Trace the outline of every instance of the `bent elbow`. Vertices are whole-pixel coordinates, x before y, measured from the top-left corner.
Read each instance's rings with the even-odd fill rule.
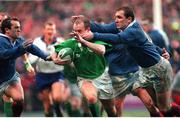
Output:
[[[99,53],[100,55],[104,55],[105,53],[105,47],[103,47],[99,49]]]
[[[104,55],[105,54],[105,50],[102,50],[101,53],[101,55]]]

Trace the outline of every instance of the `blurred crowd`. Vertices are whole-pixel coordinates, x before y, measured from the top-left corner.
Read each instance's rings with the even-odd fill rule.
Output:
[[[15,16],[19,18],[22,24],[22,35],[26,38],[31,38],[33,39],[38,36],[42,35],[43,25],[45,21],[50,20],[54,21],[56,24],[58,33],[56,34],[64,38],[68,38],[69,34],[72,25],[70,19],[71,15],[77,15],[82,14],[87,16],[93,20],[98,21],[102,19],[104,22],[108,23],[113,20],[113,16],[115,11],[119,6],[124,5],[130,5],[134,8],[137,20],[141,20],[145,15],[153,16],[152,7],[152,0],[35,0],[31,1],[0,1],[0,12],[6,12],[11,16]],[[172,56],[171,63],[173,67],[175,75],[180,69],[180,0],[162,0],[163,25],[163,29],[167,34],[169,38],[170,43],[172,47]],[[25,99],[26,107],[27,110],[34,110],[39,108],[38,103],[33,105],[30,103],[36,101],[35,97],[31,97],[36,95],[33,91],[34,77],[30,75],[25,71],[23,63],[20,58],[17,62],[17,69],[22,75],[22,83],[24,87],[25,93],[27,98],[30,97],[34,99]]]
[[[36,0],[32,1],[0,1],[0,11],[4,11],[8,13],[13,16],[17,16],[22,22],[22,34],[27,38],[33,38],[40,34],[40,33],[43,23],[49,19],[53,20],[57,23],[58,33],[62,35],[63,37],[67,37],[68,32],[71,30],[70,17],[70,16],[80,14],[86,15],[92,19],[96,20],[100,18],[101,18],[106,22],[108,22],[112,20],[114,11],[121,5],[130,5],[134,8],[137,20],[142,20],[140,19],[146,15],[152,15],[152,0]],[[180,27],[180,1],[178,0],[163,0],[162,2],[163,16],[163,27],[164,29],[167,33],[170,39],[171,39],[180,40],[180,39],[178,39],[178,30]]]

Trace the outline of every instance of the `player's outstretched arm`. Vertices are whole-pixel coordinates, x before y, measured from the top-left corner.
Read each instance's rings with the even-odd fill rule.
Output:
[[[37,46],[33,44],[27,48],[27,52],[28,52],[41,58],[45,60],[49,60],[48,59],[49,54],[46,53],[37,47]]]
[[[55,64],[59,65],[63,65],[71,63],[71,61],[69,60],[63,60],[56,54],[58,53],[53,53],[52,55],[51,53],[51,58]]]
[[[91,20],[90,25],[91,23],[90,28],[92,32],[105,33],[118,33],[119,31],[119,30],[116,25],[115,22],[112,22],[108,24],[102,24],[96,23],[92,21]],[[76,15],[74,16],[73,17],[72,15],[71,20],[73,24],[76,20],[76,19],[80,18],[84,18],[86,16],[82,15]]]
[[[96,53],[102,55],[104,55],[106,50],[105,51],[105,46],[103,45],[90,42],[84,39],[76,32],[72,32],[74,35],[75,39],[79,41],[81,43],[88,47]]]

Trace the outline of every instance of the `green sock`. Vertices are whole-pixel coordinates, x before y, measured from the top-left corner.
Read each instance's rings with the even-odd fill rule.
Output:
[[[72,110],[71,113],[71,117],[82,117],[82,113],[80,109],[74,109],[76,110]]]
[[[66,104],[65,102],[65,108],[68,115],[69,117],[70,115],[71,109],[71,105],[68,101]]]
[[[84,112],[83,115],[83,117],[92,117],[92,114],[89,112]]]
[[[101,113],[100,108],[98,102],[94,103],[96,104],[89,104],[89,108],[94,118],[95,117],[101,117]]]
[[[12,102],[4,102],[4,112],[7,118],[8,117],[13,117],[12,106]]]
[[[44,112],[45,117],[53,117],[54,116],[53,107],[52,105],[51,105],[48,112]]]
[[[44,113],[45,117],[53,117],[54,116],[53,112],[46,112]]]
[[[69,102],[65,104],[66,110],[69,116],[72,117],[82,117],[82,113],[81,113],[80,109],[77,109],[73,110],[71,104]]]
[[[54,102],[53,107],[55,111],[57,117],[63,117],[63,114],[61,110],[61,106],[60,103],[56,102]]]
[[[118,112],[116,112],[116,116],[114,117],[118,117]]]

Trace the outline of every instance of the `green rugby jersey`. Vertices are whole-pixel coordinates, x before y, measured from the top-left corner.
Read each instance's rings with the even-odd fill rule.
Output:
[[[83,45],[76,40],[77,39],[71,38],[73,39],[69,39],[64,42],[63,42],[60,44],[55,46],[55,50],[57,54],[61,49],[69,47],[70,48],[73,50],[73,58],[72,60],[75,66],[75,68],[77,76],[88,79],[94,79],[98,77],[104,72],[107,65],[107,62],[104,56],[102,55],[97,54],[91,50],[91,49],[86,46]],[[96,41],[93,43],[105,45],[106,46],[106,50],[108,49],[112,49],[109,47],[113,47],[111,45],[101,41]]]
[[[69,65],[64,65],[64,70],[63,71],[65,78],[69,80],[69,82],[73,84],[76,83],[77,83],[77,75],[75,69],[76,68],[73,68]]]

